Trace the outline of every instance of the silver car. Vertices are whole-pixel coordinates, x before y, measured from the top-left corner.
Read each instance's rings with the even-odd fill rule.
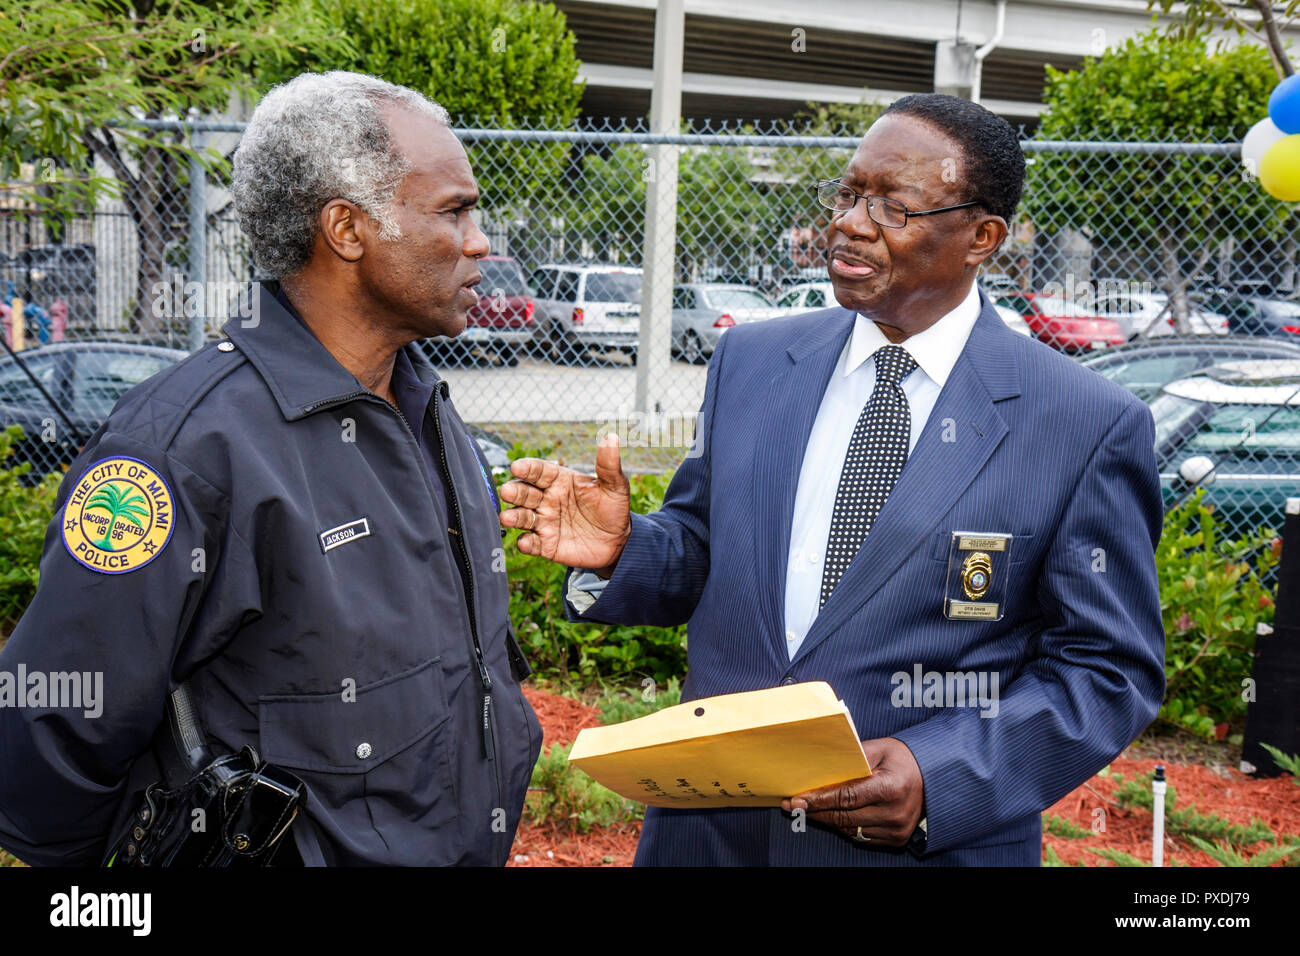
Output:
[[[1117,321],[1128,339],[1139,337],[1154,338],[1175,335],[1174,315],[1168,295],[1158,292],[1137,292],[1119,291],[1098,296],[1095,303],[1096,314]],[[1227,335],[1229,330],[1228,320],[1226,316],[1193,305],[1188,315],[1188,330],[1195,335]]]
[[[632,358],[636,352],[640,325],[642,272],[640,268],[611,265],[574,264],[548,264],[535,269],[529,283],[535,294],[537,318],[532,344],[535,349],[562,363],[581,361],[590,349],[621,350]]]
[[[691,364],[702,364],[711,355],[721,335],[734,325],[763,320],[786,314],[787,310],[777,308],[763,295],[749,286],[729,284],[685,284],[674,287],[672,322],[673,352]]]
[[[827,281],[805,282],[789,287],[781,295],[777,301],[778,306],[784,314],[795,314],[839,305],[835,297],[832,282]]]

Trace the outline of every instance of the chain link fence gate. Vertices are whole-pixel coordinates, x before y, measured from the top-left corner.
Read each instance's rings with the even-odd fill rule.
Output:
[[[629,471],[675,468],[691,442],[709,355],[727,328],[836,305],[824,265],[828,210],[816,202],[814,183],[842,174],[862,131],[694,127],[680,136],[651,135],[642,121],[606,121],[575,130],[459,129],[483,194],[477,216],[493,250],[482,266],[481,298],[460,338],[420,343],[446,378],[461,415],[504,449],[516,442],[585,468],[601,433],[618,430]],[[1028,164],[1025,198],[1006,242],[979,279],[1009,325],[1098,369],[1153,403],[1167,505],[1213,470],[1211,497],[1234,535],[1281,522],[1281,500],[1300,493],[1300,318],[1296,210],[1268,199],[1239,165],[1237,142],[1171,143],[1167,134],[1126,132],[1124,140],[1024,141]],[[125,195],[79,215],[50,220],[11,203],[0,209],[0,333],[21,361],[0,350],[0,424],[20,424],[26,433],[14,457],[33,464],[32,476],[64,467],[125,391],[215,335],[253,274],[224,181],[204,174],[201,164],[145,155],[125,160]],[[648,184],[660,176],[676,176],[676,203],[661,213],[676,231],[671,313],[642,317]],[[157,137],[191,136],[229,158],[238,142],[241,124],[153,122]],[[21,329],[11,320],[15,298],[24,301]]]

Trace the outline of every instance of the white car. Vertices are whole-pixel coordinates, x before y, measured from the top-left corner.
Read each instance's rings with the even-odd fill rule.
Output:
[[[777,299],[776,304],[783,314],[787,315],[837,306],[839,304],[835,297],[832,283],[828,281],[800,283],[788,289]]]
[[[640,325],[642,272],[641,268],[607,264],[546,264],[537,268],[528,282],[535,296],[536,319],[532,345],[560,362],[580,361],[590,349],[621,350],[631,356],[636,352]]]
[[[798,284],[786,291],[777,301],[777,306],[783,310],[785,314],[793,314],[837,305],[832,283],[827,281]],[[1006,325],[1014,331],[1025,336],[1032,336],[1032,330],[1022,317],[1012,309],[1006,306],[994,305],[995,309]]]
[[[1013,309],[1007,306],[994,304],[994,308],[1005,324],[1014,331],[1027,337],[1032,337],[1032,330],[1022,316]]]
[[[1117,321],[1128,340],[1141,336],[1152,338],[1176,335],[1173,312],[1167,294],[1156,292],[1121,292],[1109,293],[1098,297],[1095,304],[1095,314]],[[1229,331],[1228,318],[1193,305],[1188,317],[1190,333],[1198,335],[1227,335]]]

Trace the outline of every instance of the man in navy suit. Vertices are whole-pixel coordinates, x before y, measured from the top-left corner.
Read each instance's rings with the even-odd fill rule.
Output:
[[[647,810],[637,864],[1039,865],[1042,811],[1109,762],[1155,717],[1164,691],[1163,636],[1154,555],[1162,514],[1151,413],[1138,399],[1051,349],[1008,330],[975,284],[977,269],[1002,243],[1021,195],[1025,162],[1012,128],[986,109],[934,93],[899,100],[869,129],[841,179],[818,185],[818,199],[833,212],[828,228],[829,272],[841,307],[734,328],[721,339],[710,364],[693,453],[680,466],[657,514],[631,515],[615,437],[601,441],[593,477],[532,458],[514,462],[501,524],[524,529],[519,549],[569,564],[569,613],[600,622],[668,626],[689,621],[689,669],[682,700],[808,681],[827,681],[849,706],[873,775],[789,799],[781,809]]]

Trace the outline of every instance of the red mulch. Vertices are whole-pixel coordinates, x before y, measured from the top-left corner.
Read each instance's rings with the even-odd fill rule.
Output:
[[[525,818],[520,824],[511,853],[510,865],[525,866],[631,866],[640,830],[640,820],[619,828],[597,828],[585,835],[549,824],[545,826],[534,825]],[[581,729],[600,725],[599,711],[578,701],[524,686],[524,693],[537,715],[544,734],[543,748],[571,743]]]
[[[1203,814],[1213,813],[1235,824],[1247,825],[1257,816],[1278,836],[1300,834],[1300,789],[1288,776],[1255,780],[1230,769],[1226,778],[1199,764],[1166,764],[1167,781],[1176,791],[1178,810],[1194,805]],[[1111,847],[1148,862],[1153,856],[1152,814],[1144,809],[1124,809],[1108,801],[1118,786],[1113,777],[1096,776],[1052,806],[1048,812],[1090,831],[1087,838],[1070,839],[1044,833],[1044,840],[1066,864],[1113,865],[1108,861],[1084,849]],[[1221,865],[1202,851],[1166,833],[1164,859],[1166,867],[1176,862],[1194,866],[1216,866]],[[1110,773],[1121,773],[1128,780],[1152,771],[1158,761],[1120,759],[1111,762]],[[1105,832],[1091,834],[1096,807],[1105,808]],[[1264,841],[1243,851],[1249,856],[1274,844]]]
[[[1256,780],[1231,770],[1225,777],[1200,764],[1165,763],[1168,782],[1176,791],[1178,809],[1194,804],[1201,813],[1214,813],[1235,824],[1249,825],[1253,816],[1261,818],[1276,834],[1300,834],[1300,788],[1287,777]],[[1097,776],[1056,803],[1048,812],[1090,831],[1087,838],[1069,839],[1045,833],[1043,845],[1052,847],[1064,863],[1106,867],[1114,864],[1085,850],[1112,847],[1143,860],[1150,860],[1152,848],[1152,816],[1147,810],[1122,808],[1109,802],[1117,785],[1113,777]],[[617,828],[597,828],[585,836],[551,824],[539,827],[525,821],[520,826],[512,851],[512,866],[630,866],[640,831],[639,821]],[[599,726],[599,710],[572,699],[527,687],[523,690],[537,714],[544,733],[544,747],[570,743],[582,728]],[[1166,834],[1165,865],[1218,866],[1217,862],[1201,851]],[[1130,779],[1152,770],[1158,761],[1118,758],[1110,764],[1110,771]],[[1095,807],[1105,807],[1105,832],[1092,833]],[[1247,850],[1248,856],[1273,844],[1262,842]]]

